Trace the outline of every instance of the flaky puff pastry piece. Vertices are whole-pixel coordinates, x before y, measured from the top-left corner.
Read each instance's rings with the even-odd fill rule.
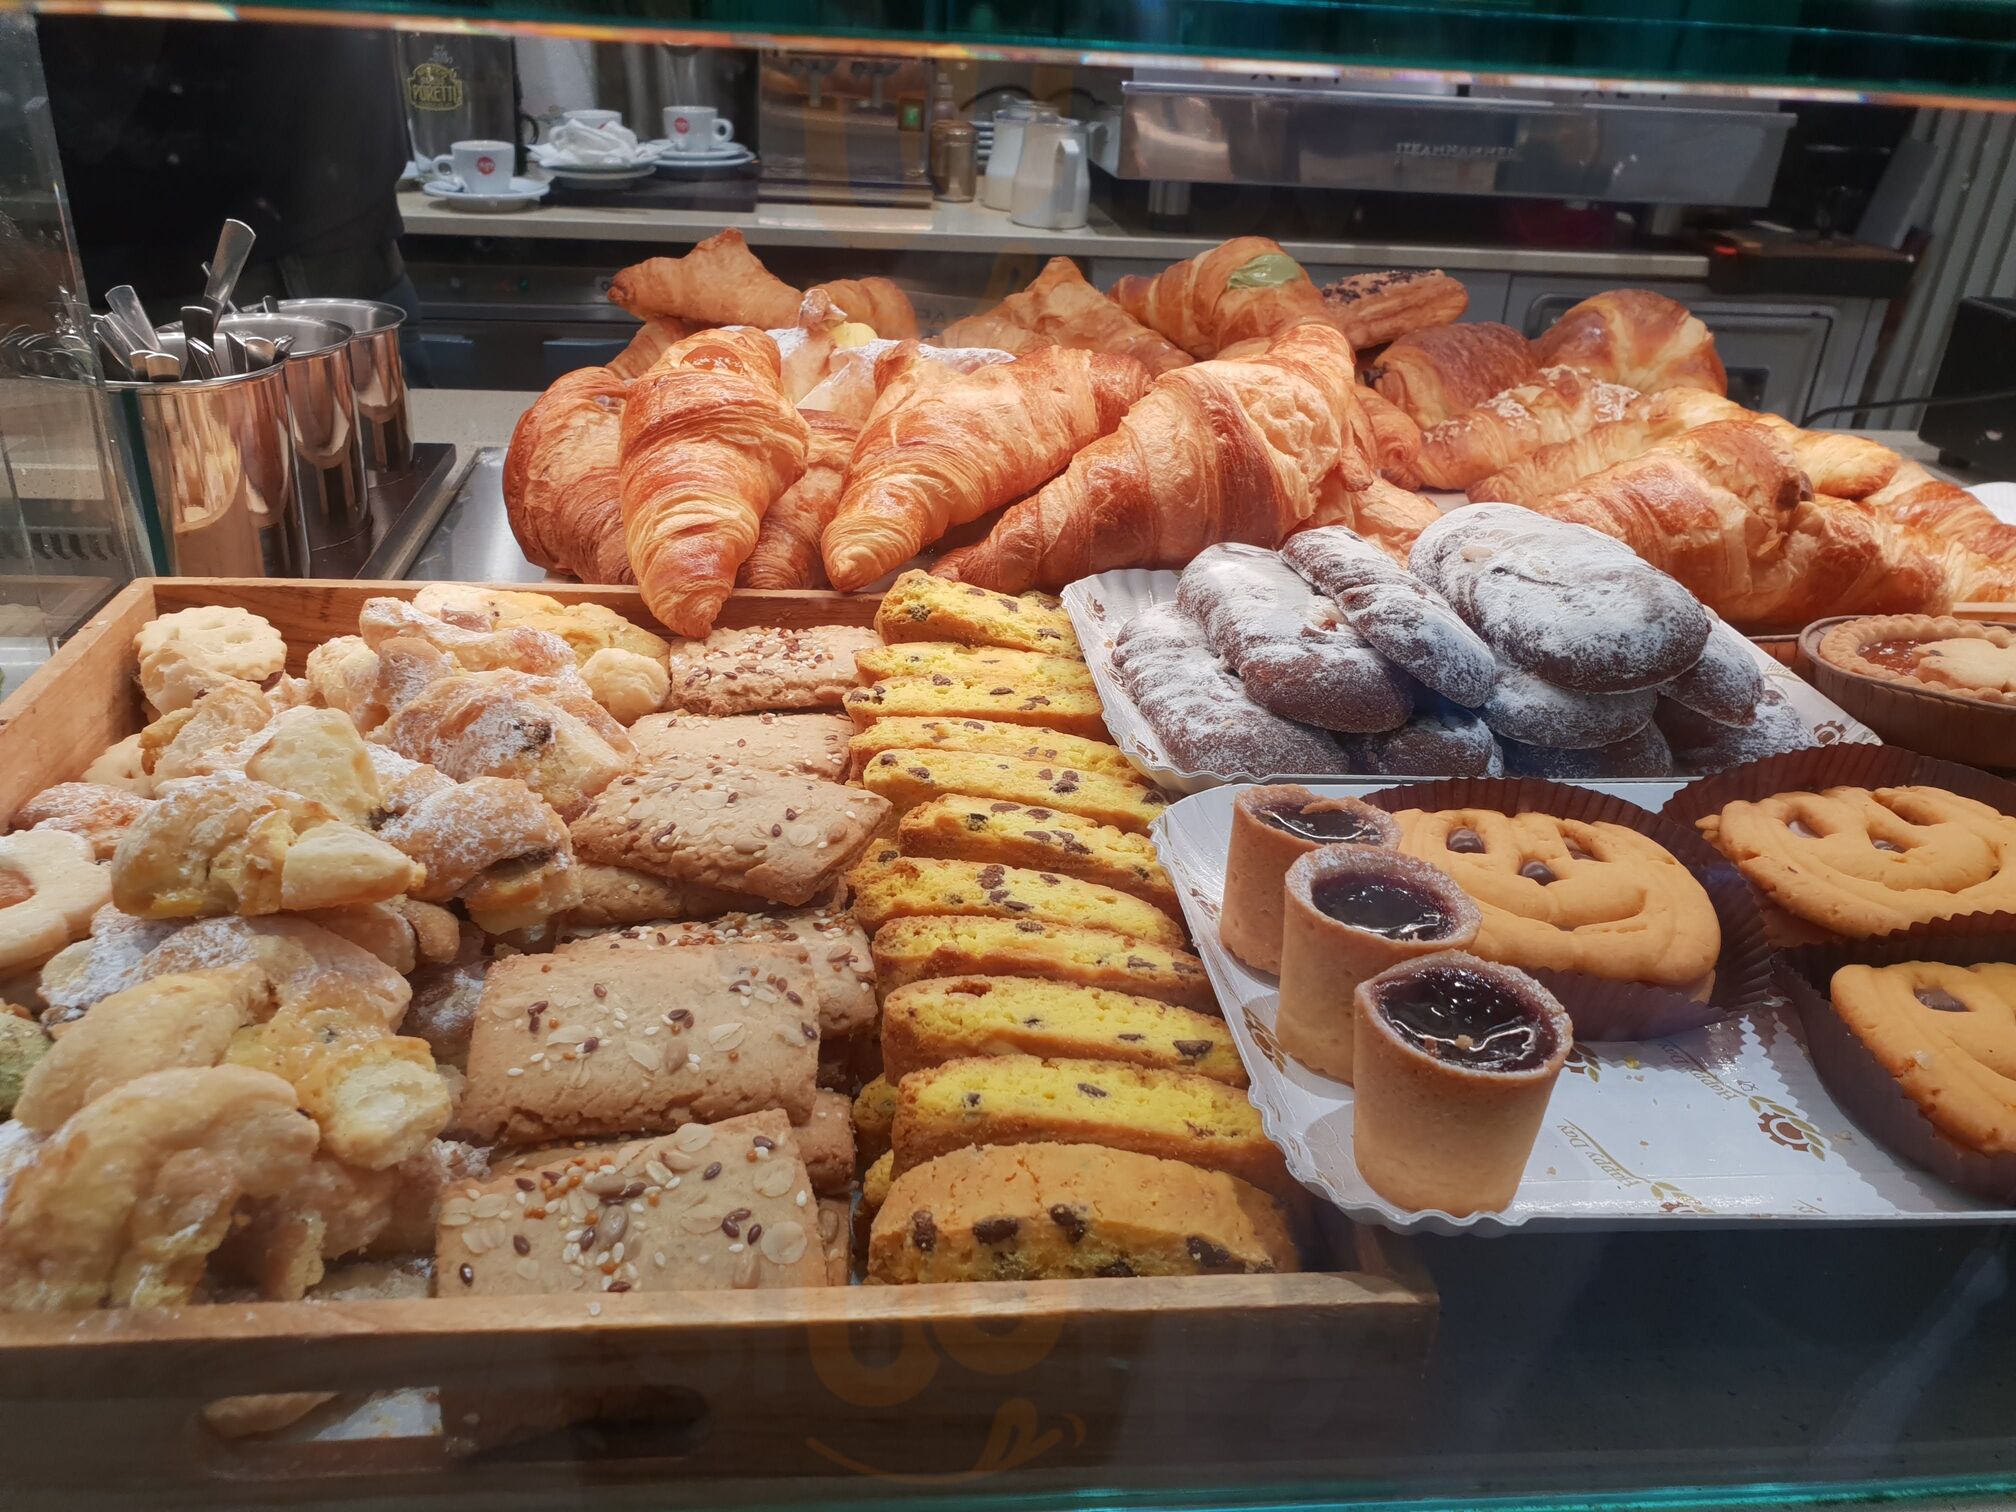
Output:
[[[951,529],[1021,497],[1053,477],[1085,446],[1112,431],[1150,383],[1146,368],[1133,359],[1053,346],[999,366],[990,366],[940,384],[927,401],[901,406],[865,426],[856,444],[837,514],[822,535],[821,550],[828,578],[842,592],[857,589],[906,561]]]
[[[1084,575],[1122,566],[1171,567],[1185,564],[1206,545],[1229,540],[1272,547],[1310,517],[1331,488],[1363,490],[1377,480],[1365,447],[1371,431],[1354,393],[1350,346],[1333,327],[1312,321],[1287,330],[1259,357],[1201,363],[1164,374],[1125,416],[1117,430],[1081,450],[1061,477],[1005,513],[985,541],[941,557],[934,571],[1004,593],[1062,585]]]
[[[175,1305],[189,1301],[241,1198],[278,1198],[304,1175],[318,1142],[317,1125],[301,1113],[293,1087],[270,1073],[229,1065],[151,1072],[97,1098],[64,1123],[12,1182],[0,1211],[0,1307],[38,1311]]]
[[[672,317],[706,327],[743,325],[765,328],[788,326],[793,322],[801,302],[801,292],[773,276],[749,248],[740,230],[728,228],[696,244],[689,253],[679,258],[655,257],[621,270],[612,281],[607,298],[639,318]]]
[[[1269,238],[1250,236],[1236,238],[1165,269],[1153,278],[1131,275],[1118,280],[1110,295],[1130,318],[1156,331],[1195,358],[1210,359],[1234,343],[1251,338],[1271,338],[1297,324],[1312,319],[1329,325],[1342,336],[1345,328],[1298,263]]]
[[[1377,347],[1411,331],[1456,322],[1467,309],[1468,295],[1463,283],[1438,269],[1434,270],[1392,270],[1352,275],[1321,287],[1322,296],[1356,351]]]
[[[1180,346],[1128,314],[1116,301],[1092,287],[1069,257],[1052,258],[1027,287],[992,308],[950,324],[933,341],[944,348],[991,347],[1023,353],[1054,345],[1132,357],[1155,375],[1188,364],[1192,359]]]
[[[1707,326],[1678,301],[1645,289],[1606,290],[1570,308],[1532,344],[1538,365],[1567,365],[1647,394],[1682,385],[1726,395],[1727,376]]]
[[[424,869],[374,835],[347,824],[326,806],[252,779],[212,775],[166,783],[152,809],[128,830],[111,862],[112,900],[122,911],[147,920],[227,915],[253,916],[377,901],[402,894],[425,883]]]
[[[605,367],[589,366],[561,375],[519,418],[507,450],[502,485],[508,523],[527,558],[543,568],[567,572],[586,582],[626,583],[632,580],[622,543],[619,472],[621,420],[631,379]]]
[[[756,589],[815,589],[827,586],[820,555],[821,536],[839,509],[846,471],[860,433],[858,424],[836,413],[806,412],[809,441],[805,470],[765,514],[754,548],[738,574],[737,587]]]
[[[707,332],[676,344],[633,388],[623,418],[621,483],[625,542],[640,591],[654,616],[682,637],[707,635],[733,586],[735,575],[755,545],[763,515],[803,471],[810,437],[806,423],[782,392],[777,347],[762,331],[733,329]]]
[[[1496,322],[1473,322],[1415,330],[1393,341],[1365,371],[1365,380],[1384,398],[1402,410],[1426,430],[1507,389],[1528,381],[1539,366],[1526,339],[1513,328]]]
[[[521,626],[469,628],[431,614],[404,600],[382,597],[366,600],[358,615],[358,634],[375,651],[392,639],[420,639],[444,653],[462,669],[474,672],[510,670],[537,676],[552,676],[573,670],[578,664],[572,647],[557,635]]]
[[[581,663],[602,649],[621,649],[663,661],[671,650],[667,641],[604,605],[584,602],[564,603],[549,595],[527,591],[486,588],[456,583],[431,583],[421,588],[411,601],[417,610],[469,630],[524,628],[555,634],[568,643]]]

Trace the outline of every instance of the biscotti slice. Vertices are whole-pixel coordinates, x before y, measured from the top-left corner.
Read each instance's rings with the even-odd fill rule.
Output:
[[[1180,908],[1176,891],[1149,838],[1056,809],[961,794],[932,799],[908,809],[900,822],[897,841],[905,855],[1003,864],[1058,874],[1125,892],[1171,915]]]
[[[1195,1074],[1096,1061],[1001,1056],[962,1059],[914,1072],[901,1080],[892,1134],[895,1176],[951,1150],[973,1146],[1041,1143],[1098,1144],[1226,1172],[1287,1200],[1300,1200],[1300,1192],[1244,1090]]]
[[[791,1126],[794,1140],[816,1193],[822,1197],[843,1196],[850,1191],[855,1172],[855,1146],[852,1122],[852,1102],[843,1093],[823,1090],[816,1091],[810,1117]]]
[[[865,628],[845,626],[784,627],[761,626],[742,629],[717,629],[704,639],[674,642],[669,659],[670,688],[666,708],[715,715],[838,707],[843,694],[857,683],[855,655],[879,642],[879,636]]]
[[[896,1102],[896,1089],[886,1072],[863,1086],[852,1102],[852,1119],[858,1158],[875,1161],[888,1152]]]
[[[1053,730],[1095,740],[1106,735],[1102,706],[1094,690],[1003,681],[902,677],[854,689],[844,696],[843,705],[857,726],[866,726],[884,717],[980,718]]]
[[[879,719],[849,739],[850,770],[856,777],[869,761],[884,751],[902,749],[961,751],[1020,758],[1138,781],[1139,773],[1122,751],[1109,742],[992,720],[969,718],[890,717]]]
[[[802,1122],[814,1107],[818,1041],[814,980],[799,946],[736,944],[684,949],[619,934],[577,941],[545,954],[502,957],[487,972],[468,1051],[466,1084],[454,1125],[478,1142],[517,1144],[605,1135],[654,1133],[774,1107]]]
[[[862,1186],[862,1208],[871,1214],[878,1210],[886,1199],[893,1181],[894,1154],[886,1151],[868,1167],[864,1174]]]
[[[1051,1144],[967,1149],[951,1152],[895,1177],[871,1227],[868,1267],[871,1280],[887,1283],[1291,1272],[1302,1268],[1294,1239],[1278,1206],[1266,1193],[1229,1175],[1174,1161],[1095,1145]]]
[[[852,721],[841,713],[755,713],[720,716],[683,712],[648,715],[630,726],[630,735],[638,750],[640,771],[689,772],[723,762],[752,769],[836,781],[843,780],[849,760],[847,746],[855,731]]]
[[[1136,995],[1020,977],[967,976],[919,981],[890,992],[883,1007],[882,1042],[886,1078],[894,1083],[913,1072],[958,1059],[997,1055],[1033,1055],[1046,1058],[1098,1060],[1193,1072],[1238,1088],[1248,1085],[1248,1077],[1224,1022],[1216,1017]]]
[[[1062,876],[991,863],[905,857],[889,847],[872,850],[847,876],[851,907],[861,924],[871,931],[896,918],[939,915],[1028,919],[1065,926],[1106,928],[1175,948],[1187,943],[1185,932],[1176,919],[1124,892]]]
[[[862,771],[862,785],[887,800],[899,814],[933,799],[955,795],[1058,809],[1132,833],[1143,834],[1167,806],[1164,794],[1146,782],[1020,758],[945,751],[891,750],[874,757]]]
[[[539,1151],[532,1157],[500,1162],[485,1179],[453,1182],[444,1190],[436,1236],[436,1286],[440,1297],[591,1294],[827,1285],[827,1260],[808,1176],[782,1112],[767,1111],[711,1124],[697,1123],[652,1139]]]
[[[919,568],[902,573],[882,596],[874,624],[884,642],[949,641],[1082,657],[1082,650],[1061,601],[1047,594],[1007,595],[937,577]]]
[[[1033,921],[941,916],[895,920],[875,932],[872,944],[878,992],[885,997],[896,988],[925,978],[966,975],[1031,976],[1051,981],[1106,988],[1143,996],[1204,1012],[1217,1013],[1217,1003],[1200,961],[1193,955],[1105,930],[1047,925]]]
[[[629,774],[604,789],[569,827],[579,858],[654,874],[673,881],[733,891],[792,906],[802,905],[825,892],[868,843],[889,812],[888,802],[873,794],[821,780],[727,767],[710,767],[697,775]]]
[[[894,678],[945,678],[960,682],[1013,683],[1022,686],[1091,689],[1094,685],[1088,667],[1081,658],[989,646],[969,646],[951,642],[926,642],[883,645],[859,652],[856,659],[861,682],[871,684]]]

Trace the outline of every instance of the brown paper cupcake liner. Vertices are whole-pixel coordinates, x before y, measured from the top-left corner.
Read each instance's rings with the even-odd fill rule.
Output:
[[[1700,1000],[1674,989],[1555,970],[1531,971],[1569,1011],[1578,1040],[1648,1040],[1695,1029],[1739,1010],[1768,1011],[1774,994],[1770,949],[1754,895],[1739,874],[1689,827],[1676,826],[1644,808],[1595,789],[1534,778],[1463,777],[1396,786],[1364,795],[1364,801],[1385,810],[1482,808],[1506,813],[1539,812],[1566,819],[1617,824],[1653,838],[1685,865],[1707,892],[1721,928],[1722,947],[1708,996]]]
[[[1896,1155],[1966,1193],[2005,1204],[2016,1202],[2016,1155],[1983,1153],[1959,1144],[1936,1126],[1832,1008],[1829,987],[1834,972],[1846,965],[1888,966],[1921,959],[1969,966],[1988,961],[2016,961],[2016,915],[1975,915],[1956,922],[1957,930],[1942,937],[1916,936],[1914,931],[1873,940],[1803,947],[1783,953],[1778,959],[1778,987],[1800,1018],[1810,1056],[1825,1088],[1858,1127]]]
[[[1874,788],[1917,785],[1932,786],[1987,804],[2005,815],[2016,816],[2016,782],[1975,768],[1888,745],[1841,744],[1780,754],[1748,763],[1685,785],[1661,808],[1661,817],[1698,835],[1694,822],[1736,801],[1757,801],[1788,791],[1817,791],[1836,786]],[[1790,914],[1760,892],[1756,894],[1768,941],[1774,949],[1790,949],[1838,939],[1819,926]],[[1942,937],[1954,932],[1954,925],[1979,915],[1958,913],[1950,918],[1908,926],[1914,937]],[[1736,868],[1716,853],[1723,867]]]
[[[1869,616],[1841,616],[1815,622],[1799,635],[1797,671],[1814,687],[1889,742],[1932,757],[1966,763],[2016,766],[2016,704],[2001,704],[1871,676],[1821,659],[1817,648],[1827,632],[1841,624]]]

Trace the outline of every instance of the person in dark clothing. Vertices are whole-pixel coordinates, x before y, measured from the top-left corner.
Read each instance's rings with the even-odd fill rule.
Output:
[[[396,186],[409,154],[398,84],[394,33],[388,30],[282,24],[42,16],[37,25],[76,240],[94,305],[103,306],[105,289],[130,282],[156,318],[174,319],[181,304],[202,291],[203,272],[225,218],[240,218],[256,231],[257,245],[232,297],[243,307],[265,297],[346,297],[391,301],[417,316],[417,298],[400,256]]]

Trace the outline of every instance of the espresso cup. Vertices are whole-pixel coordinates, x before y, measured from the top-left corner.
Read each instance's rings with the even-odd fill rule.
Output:
[[[664,108],[663,117],[665,135],[674,153],[714,153],[734,139],[733,125],[713,107],[672,105]]]
[[[572,109],[565,112],[565,119],[587,126],[597,128],[618,124],[621,119],[621,112],[615,109]]]
[[[455,177],[464,191],[472,194],[505,192],[510,189],[514,156],[513,144],[492,139],[455,142],[450,152],[437,157],[432,164],[437,172]]]

